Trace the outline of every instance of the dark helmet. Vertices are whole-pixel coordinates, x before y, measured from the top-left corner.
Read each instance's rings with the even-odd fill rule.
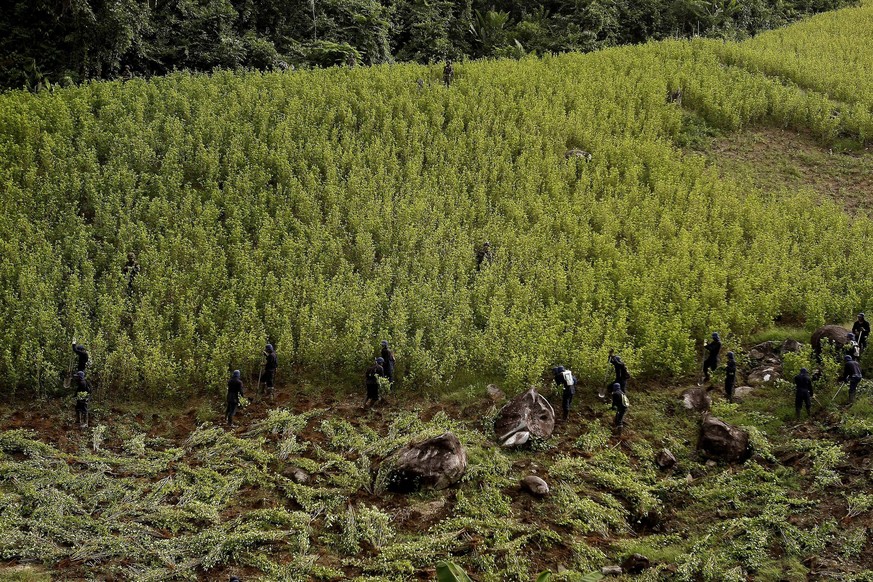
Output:
[[[240,370],[234,370],[232,374],[232,378],[238,379],[241,377],[241,373]]]
[[[801,368],[800,373],[800,375],[805,376],[807,376],[809,373],[807,369],[805,368]]]
[[[268,353],[272,353],[274,350],[273,345],[271,344],[266,344],[265,349]]]
[[[851,355],[847,354],[843,357],[846,362],[850,362],[854,360],[853,359]]]
[[[565,369],[563,365],[559,365],[557,366],[552,368],[552,371],[556,374],[564,373]]]
[[[863,312],[858,314],[858,318],[863,319],[865,318],[865,314]]]
[[[490,247],[490,243],[489,241],[485,241],[483,244],[483,247]]]
[[[381,343],[382,347],[387,348],[389,344],[387,340],[382,340]]]
[[[727,354],[727,358],[730,360],[734,360],[735,355],[734,352],[730,351]]]
[[[85,372],[83,371],[78,371],[76,375],[79,379],[84,379],[85,377]]]
[[[381,357],[377,357],[375,361],[376,361],[376,363],[380,365],[384,364],[385,360]]]
[[[612,391],[613,393],[622,391],[621,390],[621,385],[617,382],[612,384]]]
[[[712,335],[712,339],[715,340],[720,340],[720,338],[718,332],[713,332]]]
[[[616,355],[613,358],[615,362],[620,364],[624,362],[623,361],[620,356]]]
[[[852,333],[848,333],[847,335],[847,339],[849,340],[853,340],[855,339],[855,335]]]

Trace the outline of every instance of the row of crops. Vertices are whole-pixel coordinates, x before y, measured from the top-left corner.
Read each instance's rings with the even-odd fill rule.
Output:
[[[264,74],[175,75],[149,81],[94,83],[37,96],[17,91],[0,96],[0,317],[0,381],[7,389],[51,392],[68,368],[72,336],[87,344],[94,362],[89,374],[106,388],[156,394],[220,387],[230,368],[256,374],[261,347],[271,341],[280,353],[280,379],[300,367],[314,373],[358,374],[383,338],[392,342],[407,382],[425,384],[447,379],[459,369],[500,374],[513,383],[536,377],[558,359],[584,376],[599,375],[609,347],[617,347],[641,374],[679,374],[693,368],[699,340],[714,330],[739,336],[782,315],[815,326],[869,304],[870,288],[857,285],[873,269],[873,255],[865,252],[873,225],[805,192],[757,192],[738,185],[676,148],[691,115],[726,130],[763,122],[810,131],[824,142],[848,135],[863,141],[873,135],[868,89],[871,73],[863,58],[873,5],[824,16],[847,25],[837,44],[832,28],[804,24],[737,45],[702,40],[655,43],[588,54],[459,64],[452,87],[442,86],[440,68],[411,65]],[[128,252],[136,252],[143,270],[130,286],[121,272]],[[486,239],[494,246],[494,259],[477,272],[474,249]],[[784,42],[814,45],[820,36],[828,47],[786,54]],[[591,162],[563,157],[570,147],[592,152]],[[682,88],[682,106],[665,99],[666,92]],[[806,66],[826,57],[834,66]],[[793,57],[805,76],[794,74]]]

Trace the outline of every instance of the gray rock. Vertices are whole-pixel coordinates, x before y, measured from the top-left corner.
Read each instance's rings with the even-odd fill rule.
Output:
[[[768,356],[772,356],[775,352],[775,347],[773,342],[768,341],[757,345],[751,348],[749,352],[749,358],[752,360],[762,360]]]
[[[675,456],[669,450],[665,448],[658,452],[655,458],[655,463],[660,469],[665,470],[672,468],[677,462]]]
[[[711,403],[711,398],[705,388],[691,388],[682,393],[682,397],[683,405],[686,409],[701,412],[709,410]]]
[[[569,149],[565,154],[565,159],[570,159],[572,158],[581,159],[589,163],[592,159],[592,154],[584,150],[578,149]]]
[[[495,402],[500,402],[506,399],[505,394],[500,388],[493,384],[489,384],[486,388],[486,391],[490,399]]]
[[[309,474],[299,468],[294,468],[291,474],[291,478],[295,483],[300,484],[304,484],[308,482],[310,478]]]
[[[640,554],[635,553],[624,560],[621,565],[623,572],[631,574],[638,574],[651,566],[650,560],[646,557]]]
[[[811,340],[812,347],[815,354],[821,354],[823,343],[829,342],[835,345],[838,350],[842,348],[847,342],[847,334],[851,332],[839,325],[827,325],[817,329],[812,335]]]
[[[621,566],[617,566],[613,565],[614,566],[604,566],[601,570],[601,574],[605,576],[622,576],[622,570]]]
[[[539,394],[532,386],[528,391],[519,395],[507,404],[499,411],[495,424],[495,432],[499,443],[505,447],[517,446],[526,443],[532,435],[545,440],[550,437],[554,429],[555,421],[555,414],[553,408],[546,398]]]
[[[773,382],[781,377],[782,371],[781,366],[774,366],[762,366],[751,371],[747,376],[747,384],[752,387],[756,387]]]
[[[748,386],[739,386],[734,389],[734,399],[742,400],[753,392],[755,388]]]
[[[717,418],[707,415],[702,422],[697,448],[709,456],[729,462],[743,462],[749,458],[751,452],[748,433],[744,430],[726,423]]]
[[[790,352],[799,352],[803,348],[803,344],[793,339],[788,339],[784,340],[780,347],[780,353],[784,354]]]
[[[529,492],[537,496],[544,496],[549,494],[550,490],[548,484],[540,477],[534,475],[530,475],[521,480],[522,487]]]
[[[389,491],[403,493],[412,492],[422,488],[443,489],[458,481],[463,475],[467,466],[467,457],[465,451],[457,437],[448,431],[442,435],[417,443],[411,443],[404,446],[387,461],[391,467],[386,484]]]

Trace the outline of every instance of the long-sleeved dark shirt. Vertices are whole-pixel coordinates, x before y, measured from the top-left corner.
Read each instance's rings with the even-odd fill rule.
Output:
[[[629,379],[630,375],[624,362],[620,361],[613,360],[612,364],[615,370],[615,381],[620,383],[621,381]]]
[[[869,335],[871,330],[870,324],[867,320],[862,321],[857,321],[853,324],[852,331],[856,338],[859,343],[864,343]]]
[[[623,394],[620,390],[612,391],[612,408],[619,410],[626,409],[623,403],[623,399],[622,398]]]
[[[393,371],[395,363],[395,357],[393,351],[386,347],[381,350],[381,356],[385,362],[384,365],[385,371]]]
[[[92,388],[90,383],[86,378],[81,378],[75,377],[73,388],[77,397],[79,393],[86,392],[90,395]]]
[[[709,362],[717,362],[718,357],[721,347],[721,342],[718,340],[712,340],[710,343],[705,345],[705,349],[709,352],[706,359]]]
[[[799,374],[794,378],[795,387],[797,394],[803,395],[804,394],[808,394],[811,396],[813,393],[813,386],[811,377],[809,375]]]
[[[848,381],[851,378],[856,377],[860,378],[862,375],[861,369],[859,363],[856,361],[852,361],[850,362],[845,362],[843,372],[843,377],[844,381]]]
[[[375,364],[366,370],[365,377],[365,384],[371,387],[378,386],[378,377],[386,375],[383,367],[377,364]]]
[[[278,365],[277,355],[275,351],[267,354],[266,357],[265,370],[270,371],[274,371],[277,369]]]
[[[89,354],[83,346],[77,344],[73,344],[73,350],[76,355],[78,359],[77,370],[84,370],[86,366],[89,359]]]
[[[571,371],[570,375],[572,379],[572,384],[568,384],[563,372],[558,372],[560,373],[555,373],[554,378],[556,384],[563,387],[564,392],[568,392],[571,394],[575,394],[575,387],[578,381]]]
[[[737,368],[735,360],[728,360],[726,367],[726,377],[731,380],[735,379],[736,375],[736,368]]]
[[[227,400],[230,402],[234,402],[238,403],[241,396],[243,396],[243,385],[242,381],[238,378],[231,378],[227,384],[228,389],[227,396]]]

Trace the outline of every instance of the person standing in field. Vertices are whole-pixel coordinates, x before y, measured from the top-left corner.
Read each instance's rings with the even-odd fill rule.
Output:
[[[367,369],[365,373],[365,379],[366,397],[362,407],[366,409],[369,405],[374,404],[379,401],[379,378],[384,377],[385,373],[383,366],[385,360],[381,357],[378,357],[372,366]]]
[[[578,380],[570,370],[566,370],[562,365],[553,368],[554,380],[557,385],[563,388],[562,393],[562,400],[563,420],[568,421],[569,413]]]
[[[727,358],[725,382],[725,395],[729,402],[733,402],[733,397],[736,375],[736,369],[737,369],[734,352],[731,351],[727,353]]]
[[[264,383],[267,392],[272,398],[274,394],[274,384],[276,371],[278,366],[277,355],[272,344],[266,344],[264,352],[265,359],[264,370]]]
[[[227,384],[227,398],[226,419],[228,427],[232,428],[237,425],[233,425],[233,418],[240,403],[240,399],[243,395],[244,390],[240,370],[235,370]]]
[[[795,411],[796,419],[800,420],[801,408],[805,405],[807,412],[807,417],[811,416],[811,399],[813,395],[813,383],[808,371],[806,368],[802,368],[799,374],[794,378],[795,390]]]
[[[846,354],[844,357],[843,382],[848,383],[849,389],[849,395],[848,404],[851,405],[855,401],[857,387],[862,378],[862,372],[859,362],[853,359],[851,355]]]
[[[77,372],[84,372],[89,361],[89,355],[84,346],[77,344],[76,341],[72,341],[72,347],[73,351],[76,356],[77,360],[76,369]]]
[[[394,382],[395,360],[395,356],[393,351],[389,347],[388,340],[381,340],[381,357],[383,361],[384,376],[390,382]]]
[[[476,254],[477,270],[478,272],[481,268],[482,264],[486,261],[490,263],[492,259],[492,255],[490,247],[490,242],[485,241],[482,246],[478,249]]]
[[[856,322],[853,323],[852,332],[856,336],[861,352],[865,349],[867,344],[867,340],[870,333],[870,323],[866,321],[864,313],[859,313]]]
[[[76,401],[76,421],[82,429],[88,427],[88,405],[90,398],[92,388],[90,383],[86,380],[84,371],[77,371],[73,384]]]
[[[136,277],[140,272],[140,267],[134,252],[129,252],[127,255],[127,262],[122,272],[127,282],[127,288],[128,294],[131,294],[133,290],[133,284]]]
[[[614,421],[614,426],[617,430],[623,428],[623,419],[629,405],[628,399],[625,393],[621,389],[620,383],[615,382],[612,386],[612,399],[611,408],[615,409],[616,413]]]
[[[619,384],[623,393],[627,393],[627,381],[631,378],[626,365],[618,355],[612,355],[610,359],[615,371],[615,383]]]
[[[444,69],[443,74],[444,84],[448,87],[450,86],[453,80],[454,74],[454,70],[453,65],[451,59],[447,59]]]
[[[718,365],[718,357],[721,347],[721,343],[719,335],[717,332],[713,332],[709,343],[704,346],[707,354],[703,364],[703,383],[704,383],[710,380],[710,371],[715,371]]]

